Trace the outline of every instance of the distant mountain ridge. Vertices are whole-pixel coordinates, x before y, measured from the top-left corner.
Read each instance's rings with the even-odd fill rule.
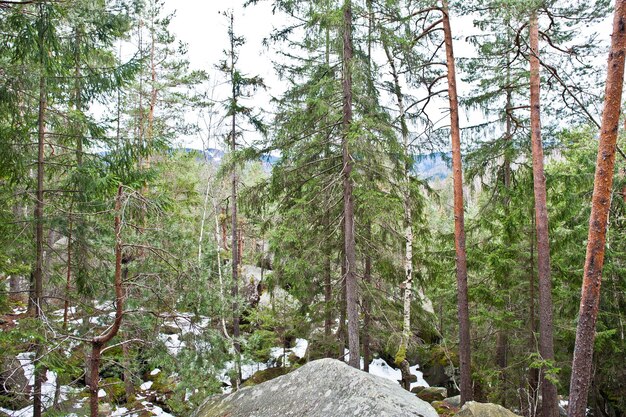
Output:
[[[434,153],[418,155],[415,158],[413,169],[421,178],[426,180],[443,179],[447,178],[450,174],[451,170],[448,162],[450,158],[450,153],[435,152]],[[225,156],[225,152],[219,149],[213,148],[208,148],[204,151],[190,148],[184,148],[183,151],[191,153],[197,153],[203,156],[206,161],[210,164],[219,165]],[[266,171],[271,171],[272,167],[277,163],[280,158],[276,156],[268,155],[264,155],[259,158]]]

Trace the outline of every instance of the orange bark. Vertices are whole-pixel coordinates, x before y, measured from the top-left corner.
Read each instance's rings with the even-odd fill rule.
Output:
[[[605,98],[597,159],[588,238],[579,316],[573,360],[570,387],[570,398],[568,412],[568,417],[584,417],[587,405],[587,399],[590,383],[595,330],[599,306],[601,281],[605,250],[607,223],[610,209],[616,148],[624,75],[626,43],[626,0],[616,0],[611,47],[608,59],[608,70],[605,91]]]
[[[539,292],[539,310],[540,354],[543,360],[549,361],[554,360],[552,306],[550,260],[546,187],[544,168],[544,156],[541,136],[540,105],[540,70],[537,13],[533,12],[530,19],[530,94],[531,116],[531,133],[533,168],[533,183],[535,202],[535,211],[537,238],[537,253]],[[542,417],[558,417],[557,391],[556,387],[547,376],[545,367],[541,373],[542,413]]]
[[[451,125],[452,155],[454,200],[455,234],[456,264],[456,270],[458,293],[458,312],[460,336],[459,353],[461,378],[460,382],[461,398],[461,404],[473,399],[471,376],[470,328],[469,319],[467,272],[466,245],[464,222],[463,184],[459,119],[459,110],[456,84],[455,67],[452,38],[449,15],[448,0],[442,0],[444,36],[446,51],[448,89]]]

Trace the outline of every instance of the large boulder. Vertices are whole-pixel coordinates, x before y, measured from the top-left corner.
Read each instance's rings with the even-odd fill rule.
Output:
[[[431,403],[434,401],[440,401],[444,400],[447,396],[447,389],[443,387],[427,387],[417,392],[417,396],[421,399],[427,402]]]
[[[490,403],[481,403],[470,401],[465,403],[461,410],[455,415],[459,417],[519,417],[511,411],[499,405]]]
[[[439,417],[433,407],[416,397],[393,382],[355,369],[342,362],[331,359],[321,359],[309,363],[291,373],[253,387],[244,388],[233,394],[211,397],[192,415],[196,417],[339,417],[352,416],[369,417],[407,417],[411,416],[430,417]]]
[[[6,355],[0,358],[0,408],[7,408],[15,410],[23,408],[29,405],[29,396],[30,390],[29,381],[19,360],[12,356]]]

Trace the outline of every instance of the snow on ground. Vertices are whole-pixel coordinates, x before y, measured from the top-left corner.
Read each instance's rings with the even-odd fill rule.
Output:
[[[149,373],[151,374],[149,375],[154,376],[160,373],[162,371],[158,368],[156,368]]]
[[[308,342],[306,339],[302,339],[298,338],[300,339],[296,339],[296,344],[297,345],[292,348],[292,352],[298,357],[300,358],[304,358],[306,354],[308,347]]]
[[[143,391],[147,390],[151,388],[153,384],[153,381],[147,381],[143,383],[142,383],[140,387],[141,390]]]
[[[152,404],[152,403],[143,400],[142,404],[145,408],[153,414],[158,417],[175,417],[175,416],[169,413],[165,412],[162,408]]]
[[[191,313],[178,313],[178,315],[169,319],[164,321],[164,325],[179,329],[181,333],[167,334],[162,333],[157,336],[166,346],[171,355],[176,356],[188,345],[180,338],[188,334],[191,334],[195,336],[199,336],[211,325],[211,318],[201,316],[199,321],[195,322]],[[211,348],[209,343],[198,341],[196,343],[196,348],[207,350]]]
[[[173,334],[169,335],[160,333],[158,337],[163,341],[170,354],[174,356],[178,355],[186,345],[184,341],[180,340],[180,334]]]
[[[51,371],[46,371],[45,379],[42,384],[42,402],[44,407],[48,408],[53,405],[57,381],[57,376],[55,372]],[[28,381],[28,385],[33,386],[34,384],[34,364],[33,366],[34,353],[30,352],[23,352],[16,356],[24,372],[24,376]],[[0,408],[0,412],[4,413],[11,417],[24,417],[31,416],[33,412],[33,408],[32,405],[19,410],[11,410]],[[59,401],[61,402],[67,400],[69,394],[74,391],[68,386],[61,386]]]
[[[27,312],[27,308],[26,307],[22,307],[18,306],[13,309],[13,314],[15,315],[19,315],[24,314]]]
[[[392,367],[383,359],[379,358],[377,359],[373,359],[369,367],[369,373],[377,376],[394,381],[398,383],[402,378],[400,370]],[[418,363],[409,368],[411,373],[412,374],[417,376],[417,381],[412,383],[410,387],[411,389],[418,386],[429,387],[430,385],[423,379],[423,372],[419,371],[420,367]],[[344,359],[347,363],[349,360],[349,350],[345,349]],[[364,369],[364,360],[361,356],[360,363],[360,368]]]
[[[397,382],[402,379],[401,370],[390,367],[382,358],[372,360],[370,364],[369,371],[370,374],[374,375]],[[419,369],[419,365],[415,365],[410,367],[411,374],[416,375],[418,381],[411,383],[411,389],[418,386],[429,387],[429,385],[423,378],[423,373],[417,369]]]

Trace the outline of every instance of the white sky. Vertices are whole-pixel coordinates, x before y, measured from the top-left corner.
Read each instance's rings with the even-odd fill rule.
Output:
[[[281,84],[274,72],[271,60],[272,52],[262,45],[263,38],[269,36],[274,27],[281,27],[279,17],[272,14],[270,2],[262,0],[257,5],[243,8],[243,0],[168,0],[165,5],[168,12],[176,10],[176,14],[169,27],[178,39],[188,44],[189,53],[188,57],[194,69],[203,69],[211,75],[212,79],[223,80],[222,75],[214,68],[224,57],[224,51],[228,46],[228,20],[221,12],[234,11],[234,28],[236,36],[243,36],[247,42],[239,51],[239,67],[245,75],[260,75],[269,87],[267,92],[258,92],[255,96],[254,104],[266,108],[269,104],[270,94],[276,95]],[[203,143],[197,138],[183,138],[179,145],[201,148]],[[219,99],[224,97],[223,92],[218,90],[215,97]],[[210,147],[220,147],[211,140]],[[205,122],[199,121],[202,127]]]
[[[239,68],[245,75],[261,75],[269,87],[267,92],[257,93],[252,105],[271,111],[270,96],[280,96],[284,86],[275,75],[271,61],[273,54],[271,50],[277,45],[270,45],[270,50],[262,45],[263,39],[268,36],[274,28],[284,26],[284,16],[272,14],[270,0],[260,0],[256,5],[246,8],[242,6],[245,0],[167,0],[165,5],[167,13],[176,10],[176,15],[171,24],[170,29],[178,39],[188,44],[190,62],[193,68],[206,70],[215,80],[223,81],[222,75],[214,68],[224,56],[223,51],[228,46],[228,19],[219,12],[233,11],[235,18],[235,35],[246,37],[246,43],[240,50]],[[455,40],[455,53],[457,58],[467,57],[473,54],[473,48],[463,41],[464,37],[475,31],[472,16],[453,16],[452,23]],[[178,145],[202,149],[202,142],[198,137],[180,138]],[[611,28],[609,19],[598,28],[601,40],[608,40]],[[227,90],[216,90],[216,99],[225,98]],[[209,147],[220,147],[215,140],[209,143]],[[191,121],[196,122],[198,115],[189,115]],[[463,83],[458,80],[461,95],[464,88]],[[465,124],[468,117],[462,117],[461,124]],[[201,120],[197,120],[201,127],[205,123]],[[473,113],[471,118],[482,117]]]

